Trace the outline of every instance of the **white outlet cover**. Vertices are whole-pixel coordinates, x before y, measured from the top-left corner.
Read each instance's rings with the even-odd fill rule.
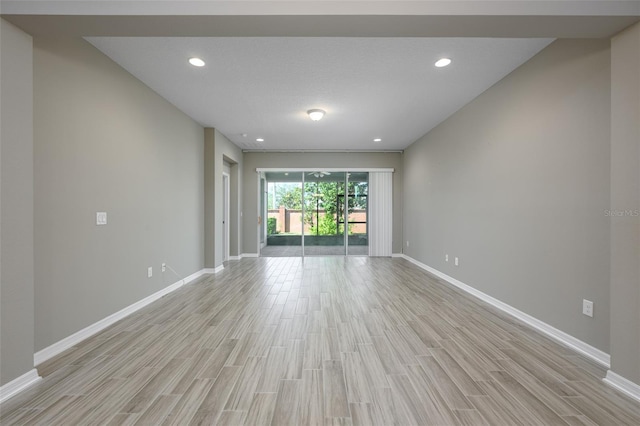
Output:
[[[455,257],[454,262],[455,266],[459,266],[459,261],[458,257]]]
[[[582,313],[587,316],[592,317],[593,317],[593,312],[594,306],[593,302],[585,299],[583,299],[583,309]]]
[[[153,276],[153,272],[152,267],[148,267],[148,278],[151,278]]]
[[[448,254],[445,254],[445,261],[448,262],[449,261],[449,257]]]
[[[107,213],[105,212],[96,212],[96,225],[106,225],[107,223]]]

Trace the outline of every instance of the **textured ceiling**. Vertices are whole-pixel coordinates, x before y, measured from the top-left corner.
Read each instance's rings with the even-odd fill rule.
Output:
[[[180,109],[204,126],[216,128],[241,148],[273,150],[393,150],[405,148],[550,43],[550,39],[420,38],[224,37],[218,38],[160,37],[90,37],[86,39]],[[310,108],[322,108],[328,113],[321,122],[312,122],[305,113]],[[203,58],[208,64],[203,68],[194,68],[186,60],[193,55]],[[449,57],[454,61],[448,68],[437,69],[433,64],[439,57]],[[262,144],[255,141],[258,137],[266,139]],[[382,142],[374,143],[373,138],[382,138]]]

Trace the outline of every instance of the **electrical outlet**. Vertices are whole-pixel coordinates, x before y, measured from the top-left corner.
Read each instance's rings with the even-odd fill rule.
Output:
[[[448,262],[449,261],[449,257],[448,254],[445,254],[445,262]]]
[[[406,241],[406,246],[409,247],[410,245],[409,240]]]
[[[594,303],[591,301],[584,299],[583,300],[583,306],[582,313],[587,316],[592,317],[593,317]]]
[[[107,213],[105,212],[96,212],[96,225],[106,225],[107,223]]]
[[[151,278],[153,275],[153,271],[152,267],[148,267],[148,278]]]
[[[166,272],[166,263],[163,262],[162,265],[162,272]]]
[[[460,258],[456,257],[455,256],[454,261],[455,266],[459,266],[459,259]]]

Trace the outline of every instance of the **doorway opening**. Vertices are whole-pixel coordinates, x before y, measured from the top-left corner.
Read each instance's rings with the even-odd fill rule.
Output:
[[[222,225],[223,233],[223,261],[229,261],[230,245],[229,219],[230,217],[230,176],[227,172],[223,172],[223,227]]]

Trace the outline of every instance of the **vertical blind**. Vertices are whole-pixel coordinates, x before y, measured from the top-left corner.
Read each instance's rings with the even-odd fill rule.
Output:
[[[388,257],[392,255],[393,201],[393,176],[391,172],[370,172],[369,175],[369,248],[369,256]]]

